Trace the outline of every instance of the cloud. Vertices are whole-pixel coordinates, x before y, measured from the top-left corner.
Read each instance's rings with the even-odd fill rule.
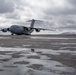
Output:
[[[6,24],[11,24],[9,23],[14,24],[27,24],[24,22],[27,22],[25,21],[29,19],[33,19],[33,18],[38,20],[39,19],[46,21],[46,25],[42,27],[50,28],[52,27],[56,27],[58,31],[62,31],[61,30],[63,31],[68,30],[72,29],[70,30],[75,30],[76,26],[76,20],[75,22],[76,18],[76,0],[0,0],[0,18],[2,18],[4,19],[0,19],[0,21],[1,25],[3,21],[3,25],[5,20]],[[6,22],[7,20],[8,22],[8,23]]]
[[[47,10],[45,10],[46,15],[47,14],[60,16],[58,15],[75,15],[76,14],[76,10],[75,5],[76,7],[76,1],[74,0],[59,0],[61,1],[57,0],[52,1],[53,5],[52,3],[52,7],[50,3],[52,2],[50,0],[49,2],[49,8],[48,6]]]
[[[46,8],[48,9],[44,10],[44,14],[43,19],[48,20],[50,23],[50,27],[49,25],[50,29],[52,24],[53,25],[57,28],[58,31],[65,31],[76,30],[76,1],[74,0],[59,0],[61,1],[57,0],[52,0],[54,1],[50,0],[48,4],[50,6]]]
[[[10,14],[10,13],[5,14],[4,16],[8,19],[14,19],[15,20],[20,19],[20,16],[19,15],[16,11]]]
[[[6,13],[10,13],[14,11],[14,4],[9,0],[0,0],[0,14]]]
[[[75,6],[76,6],[76,0],[67,0],[68,3],[69,1],[70,5]]]

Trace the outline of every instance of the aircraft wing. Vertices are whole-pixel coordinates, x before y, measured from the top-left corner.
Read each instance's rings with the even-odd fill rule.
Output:
[[[40,28],[33,28],[31,29],[40,30],[44,30],[55,31],[56,29],[57,28],[52,29],[48,29]]]

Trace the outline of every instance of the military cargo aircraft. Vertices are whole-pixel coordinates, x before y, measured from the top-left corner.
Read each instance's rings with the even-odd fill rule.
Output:
[[[17,25],[13,25],[8,28],[2,28],[0,31],[5,32],[9,31],[10,33],[11,31],[11,35],[15,35],[13,34],[20,35],[29,35],[35,30],[36,32],[40,32],[40,30],[48,30],[55,31],[57,29],[51,29],[53,30],[49,29],[39,28],[35,28],[34,25],[34,24],[36,20],[32,19],[33,20],[28,20],[32,22],[31,23],[30,27],[22,26]],[[28,22],[29,21],[27,21],[27,22]]]

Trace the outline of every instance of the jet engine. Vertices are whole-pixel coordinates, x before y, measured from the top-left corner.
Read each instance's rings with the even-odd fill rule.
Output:
[[[36,32],[40,32],[40,29],[35,29]]]
[[[6,27],[5,29],[2,29],[3,32],[7,32],[8,31]]]
[[[30,29],[31,28],[24,27],[23,26],[24,30],[29,31]]]

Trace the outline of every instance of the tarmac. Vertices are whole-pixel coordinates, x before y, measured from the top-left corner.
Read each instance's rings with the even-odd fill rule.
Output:
[[[24,35],[0,35],[0,75],[76,75],[76,35],[32,35],[28,36]]]

